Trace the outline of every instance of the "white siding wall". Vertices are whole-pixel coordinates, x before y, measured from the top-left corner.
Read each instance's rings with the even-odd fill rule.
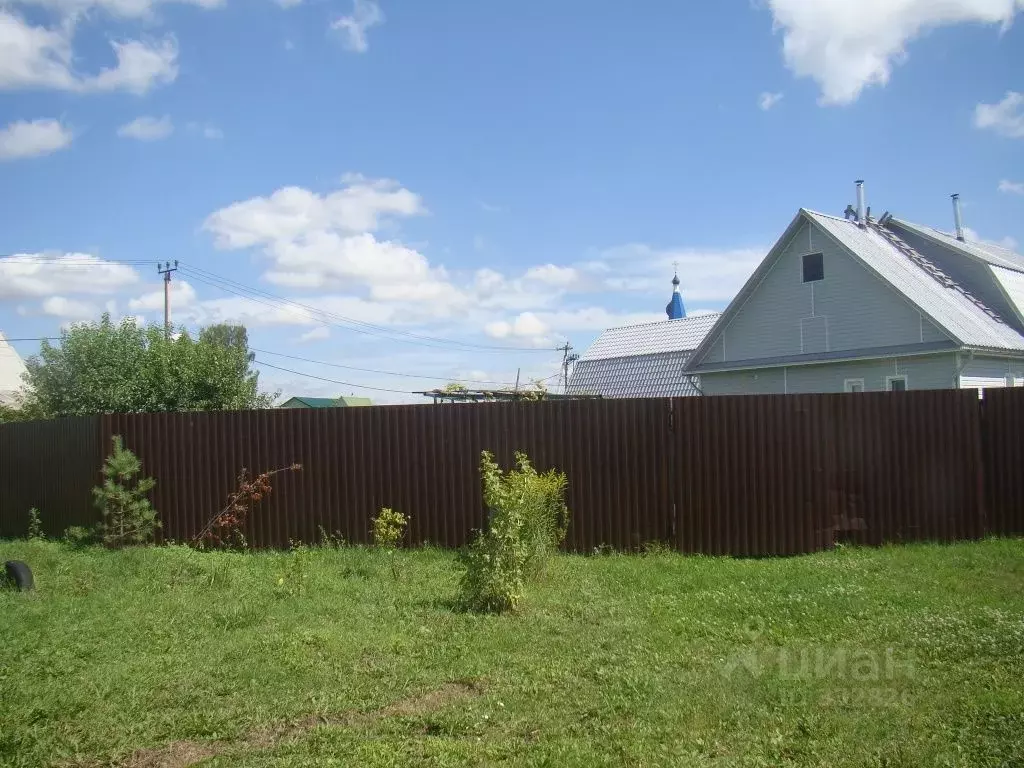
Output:
[[[814,351],[836,351],[901,345],[944,340],[948,338],[898,293],[870,272],[815,226],[805,223],[787,245],[774,266],[715,342],[705,362],[734,361],[802,354]],[[824,280],[809,283],[802,282],[802,256],[816,252],[823,253]]]
[[[960,375],[969,380],[961,386],[976,385],[980,382],[985,382],[985,386],[1004,386],[1008,383],[1012,386],[1024,386],[1024,360],[1019,359],[975,356],[972,360],[963,355],[963,369]],[[1002,385],[996,384],[1001,381]]]
[[[843,392],[846,379],[864,379],[865,391],[886,391],[888,376],[906,375],[908,389],[954,389],[956,365],[953,353],[882,360],[873,360],[807,365],[755,370],[700,374],[701,387],[705,395],[748,394],[775,394],[838,393]]]

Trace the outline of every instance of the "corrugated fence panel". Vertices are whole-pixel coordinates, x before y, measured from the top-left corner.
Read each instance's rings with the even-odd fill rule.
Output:
[[[1024,388],[986,390],[981,407],[983,416],[983,449],[989,532],[1001,535],[1024,535]]]
[[[573,513],[566,548],[587,553],[603,546],[632,551],[657,541],[685,552],[755,556],[811,552],[843,540],[866,543],[973,538],[987,533],[1024,534],[1024,389],[990,391],[981,403],[973,392],[950,391],[824,395],[566,401],[233,412],[124,415],[0,426],[0,536],[23,535],[31,506],[39,508],[49,534],[96,521],[90,495],[113,435],[120,434],[158,483],[152,497],[163,521],[163,538],[188,541],[225,505],[243,466],[253,474],[301,463],[302,471],[276,474],[272,494],[254,509],[245,535],[255,547],[283,547],[293,540],[315,542],[325,533],[360,543],[369,541],[370,518],[387,505],[411,516],[409,542],[459,546],[486,521],[478,469],[481,450],[491,450],[503,466],[512,466],[516,450],[526,452],[538,470],[559,469],[569,476],[567,500]]]
[[[740,397],[682,398],[674,401],[673,438],[675,460],[671,480],[678,519],[677,548],[686,552],[756,556],[814,551],[831,543],[825,534],[827,502],[826,452],[820,449],[827,443],[828,421],[827,401],[818,396],[768,396],[756,398]]]
[[[833,437],[828,441],[837,456],[829,490],[830,511],[836,539],[868,544],[905,541],[973,538],[983,534],[983,512],[980,419],[976,393],[969,391],[920,391],[908,393],[865,393],[854,396],[836,396],[833,401]]]
[[[42,422],[6,424],[0,427],[0,537],[21,537],[27,534],[30,508],[38,509],[46,535],[59,535],[69,526],[87,526],[95,523],[96,517],[91,491],[99,482],[101,465],[97,418],[84,417]]]

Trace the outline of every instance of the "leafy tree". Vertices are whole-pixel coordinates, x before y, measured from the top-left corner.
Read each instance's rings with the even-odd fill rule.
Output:
[[[118,412],[126,413],[141,412],[243,409],[271,406],[274,395],[259,392],[257,373],[251,369],[252,356],[249,351],[245,329],[237,326],[214,326],[201,332],[197,340],[184,331],[168,340],[162,327],[140,325],[130,318],[115,324],[106,313],[98,323],[76,325],[64,331],[57,346],[43,342],[39,355],[27,361],[25,408],[38,417],[48,418]]]

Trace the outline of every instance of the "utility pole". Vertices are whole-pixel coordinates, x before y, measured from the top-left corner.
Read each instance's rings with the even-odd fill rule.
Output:
[[[169,340],[171,333],[170,285],[171,285],[172,274],[178,270],[178,261],[175,259],[173,269],[169,261],[165,263],[163,267],[157,264],[157,273],[162,275],[164,280],[164,318],[165,338]]]
[[[572,353],[573,348],[567,340],[564,346],[557,349],[563,352],[562,371],[563,388],[562,386],[563,395],[567,393],[568,380],[569,376],[569,366],[579,359],[578,355]]]

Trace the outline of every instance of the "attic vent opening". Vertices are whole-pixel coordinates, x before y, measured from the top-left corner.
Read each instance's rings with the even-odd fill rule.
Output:
[[[824,280],[824,275],[823,254],[821,253],[808,254],[803,256],[803,283],[819,281]]]

